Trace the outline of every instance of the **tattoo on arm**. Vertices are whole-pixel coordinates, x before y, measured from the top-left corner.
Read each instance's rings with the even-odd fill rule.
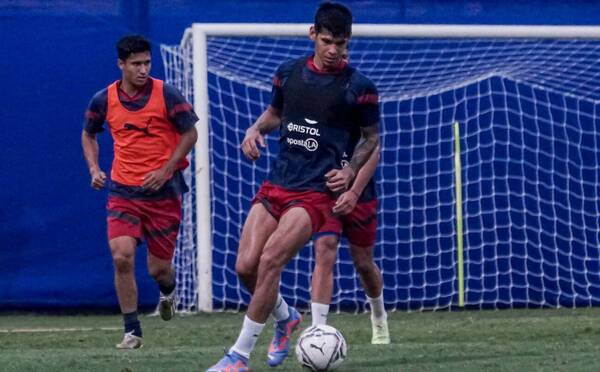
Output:
[[[355,173],[364,165],[371,155],[375,148],[379,145],[378,124],[375,124],[370,126],[361,128],[361,138],[355,147],[353,155],[350,161],[350,166]]]
[[[275,129],[279,127],[281,120],[281,113],[277,110],[270,106],[269,106],[257,120],[255,125],[259,132],[263,135],[267,134],[271,132]]]

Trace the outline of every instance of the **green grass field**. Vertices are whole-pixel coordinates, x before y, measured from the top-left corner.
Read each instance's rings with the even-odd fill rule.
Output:
[[[389,321],[392,345],[376,346],[370,344],[370,322],[367,314],[331,314],[329,323],[342,331],[349,345],[348,357],[339,371],[587,371],[600,371],[600,308],[574,310],[564,309],[406,313],[389,313]],[[181,317],[165,322],[156,317],[142,317],[145,344],[143,349],[132,351],[118,351],[113,347],[121,338],[120,316],[62,316],[0,315],[0,371],[203,371],[221,357],[224,349],[234,342],[242,320],[242,314],[215,314]],[[293,356],[277,369],[266,366],[266,348],[271,336],[271,325],[267,326],[251,359],[252,371],[302,371]],[[303,328],[310,324],[310,319],[304,319]]]

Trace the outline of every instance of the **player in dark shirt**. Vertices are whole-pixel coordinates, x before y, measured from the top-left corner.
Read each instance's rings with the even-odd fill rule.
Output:
[[[314,44],[314,55],[284,63],[278,70],[274,78],[272,103],[247,131],[241,147],[247,158],[255,161],[260,155],[259,146],[265,147],[264,135],[276,129],[280,129],[280,150],[269,176],[256,195],[242,232],[236,265],[237,273],[252,295],[248,310],[238,339],[222,359],[207,371],[211,372],[247,371],[249,356],[270,313],[276,318],[275,333],[268,352],[268,365],[275,366],[281,364],[289,352],[289,337],[302,319],[297,310],[286,304],[278,293],[281,271],[332,213],[336,195],[346,190],[358,171],[378,145],[378,110],[376,90],[371,82],[344,62],[343,58],[351,33],[352,14],[345,6],[334,3],[324,3],[317,9],[314,26],[310,27],[310,37]],[[348,168],[339,166],[352,130],[360,131],[361,139],[354,149]]]
[[[160,292],[159,311],[162,318],[168,321],[175,313],[175,274],[171,264],[181,217],[181,194],[188,190],[180,172],[188,165],[185,157],[195,144],[198,135],[194,126],[198,120],[189,103],[172,87],[149,76],[151,61],[150,44],[144,37],[133,35],[122,38],[117,45],[118,65],[122,72],[122,79],[111,84],[93,97],[86,112],[82,140],[83,151],[91,177],[91,186],[96,189],[102,189],[107,182],[106,174],[99,168],[98,157],[99,150],[96,135],[104,130],[104,122],[108,124],[114,143],[114,158],[108,183],[109,193],[107,208],[108,239],[115,271],[115,286],[124,322],[124,338],[116,347],[122,349],[136,349],[142,346],[142,330],[137,314],[137,289],[134,269],[136,248],[141,239],[146,239],[148,248],[148,271],[158,284]]]
[[[377,148],[366,163],[359,171],[350,189],[340,195],[334,208],[335,215],[331,215],[313,237],[316,260],[312,278],[311,293],[311,303],[312,325],[326,324],[333,290],[333,268],[336,260],[338,243],[342,234],[347,238],[352,259],[359,276],[371,309],[372,339],[372,344],[389,344],[390,340],[386,314],[383,298],[383,282],[380,270],[373,260],[373,251],[376,239],[377,217],[377,197],[373,178],[379,158],[379,148]],[[342,159],[342,166],[347,166],[347,162],[358,136],[353,134],[349,143],[347,156]]]

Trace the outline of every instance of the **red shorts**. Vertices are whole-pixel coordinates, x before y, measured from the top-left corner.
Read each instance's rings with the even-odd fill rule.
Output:
[[[160,259],[171,260],[174,254],[176,241],[181,219],[181,198],[176,198],[161,200],[135,200],[109,196],[107,206],[108,241],[121,236],[130,236],[140,240],[145,237],[150,254]]]
[[[377,218],[377,199],[365,202],[359,202],[349,214],[338,216],[330,215],[315,235],[335,234],[339,236],[343,233],[346,237],[350,244],[359,246],[368,247],[373,246],[376,240]]]
[[[311,220],[312,232],[318,231],[330,213],[333,203],[329,195],[325,193],[310,190],[302,191],[292,191],[264,181],[251,203],[261,203],[274,218],[278,221],[284,215],[286,211],[294,207],[301,207],[307,211]]]

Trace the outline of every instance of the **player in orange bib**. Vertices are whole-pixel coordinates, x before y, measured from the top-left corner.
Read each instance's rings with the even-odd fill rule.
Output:
[[[107,211],[108,238],[115,271],[115,286],[124,321],[124,338],[116,347],[122,349],[135,349],[142,346],[142,330],[137,314],[137,290],[134,267],[136,248],[142,240],[146,241],[149,253],[147,263],[149,272],[158,284],[160,292],[159,313],[164,320],[170,320],[175,311],[175,273],[172,267],[172,260],[181,218],[181,194],[188,190],[181,172],[188,164],[186,156],[193,147],[197,139],[197,132],[194,126],[198,119],[191,106],[174,87],[150,77],[151,59],[151,45],[144,37],[138,35],[124,36],[117,44],[118,66],[122,73],[122,78],[94,95],[86,112],[82,137],[82,147],[91,178],[91,186],[98,190],[108,186],[109,192]],[[104,123],[108,124],[114,143],[114,157],[109,180],[99,166],[98,160],[99,148],[96,135],[104,130]]]

